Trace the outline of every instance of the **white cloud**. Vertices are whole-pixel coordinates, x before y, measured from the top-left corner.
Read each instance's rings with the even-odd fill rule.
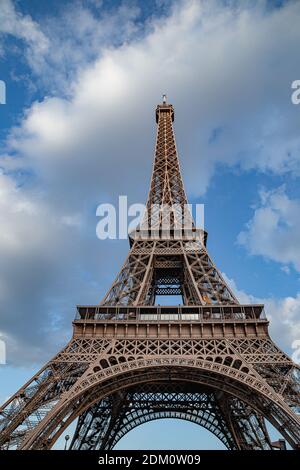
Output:
[[[283,268],[288,272],[288,264],[292,265],[298,271],[300,271],[300,199],[290,199],[283,186],[270,191],[261,190],[260,195],[261,205],[254,210],[254,214],[252,218],[247,224],[245,230],[240,233],[238,237],[238,242],[246,247],[250,254],[255,255],[260,255],[285,265]]]
[[[291,270],[290,270],[289,266],[285,265],[281,267],[281,270],[287,274],[290,274]]]
[[[238,289],[234,280],[230,279],[223,272],[223,275],[231,288],[235,293],[239,301],[244,304],[249,304],[253,303],[265,305],[265,314],[270,323],[269,329],[271,337],[281,349],[289,354],[293,354],[293,342],[296,340],[300,340],[300,291],[293,297],[291,296],[283,298],[259,298]]]
[[[102,48],[106,46],[112,48],[118,46],[129,40],[139,32],[139,8],[124,3],[115,8],[105,10],[100,3],[93,5],[100,9],[98,15],[94,14],[87,3],[81,0],[75,0],[60,7],[59,14],[54,15],[40,16],[38,23],[29,16],[22,14],[14,0],[1,0],[0,45],[2,53],[8,52],[18,54],[20,59],[24,59],[34,75],[35,89],[37,86],[46,88],[46,92],[53,94],[62,93],[69,96],[70,90],[70,82],[76,77],[77,73],[100,56]],[[23,41],[23,46],[19,42],[12,47],[5,42],[6,36],[13,37]],[[18,80],[18,72],[11,69],[11,75],[14,80]],[[33,87],[33,81],[26,78]]]
[[[0,35],[8,34],[24,41],[28,49],[28,58],[32,54],[36,56],[44,54],[48,51],[49,46],[49,42],[46,36],[44,35],[39,26],[29,15],[24,15],[15,9],[14,3],[10,0],[1,0],[0,23]]]
[[[25,42],[39,44],[43,47],[46,41],[40,30],[39,25],[28,15],[24,15],[15,9],[14,3],[10,0],[1,0],[1,15],[0,32],[4,34],[9,34],[20,38],[25,40]]]
[[[219,2],[204,2],[186,1],[175,5],[171,16],[161,19],[149,20],[145,36],[134,39],[136,13],[119,10],[110,18],[95,19],[90,11],[85,10],[86,18],[68,10],[57,23],[61,26],[48,28],[49,41],[56,41],[47,60],[53,68],[53,74],[42,67],[41,72],[54,82],[64,68],[62,53],[77,73],[68,78],[68,98],[50,97],[32,106],[25,115],[20,127],[10,138],[11,148],[30,159],[25,163],[36,167],[48,177],[50,167],[57,173],[66,173],[65,163],[72,158],[72,176],[82,175],[83,154],[86,168],[104,188],[113,174],[118,188],[124,169],[135,165],[142,179],[147,182],[151,161],[153,138],[149,130],[153,122],[150,117],[154,107],[163,91],[167,91],[170,99],[175,104],[179,146],[184,156],[183,167],[190,191],[196,195],[204,192],[218,163],[280,174],[300,171],[300,139],[298,129],[298,109],[290,102],[290,84],[299,71],[297,44],[300,39],[298,20],[300,16],[300,3],[292,3],[267,14],[258,2],[256,8],[228,7],[221,7]],[[82,42],[75,48],[78,60],[67,50],[74,51],[74,44],[64,40],[65,33],[74,39],[79,24],[90,40],[87,46]],[[114,31],[120,31],[119,43],[109,44]],[[94,51],[88,62],[84,60],[85,49]],[[90,44],[95,33],[97,37],[95,47]],[[125,176],[132,182],[131,174],[128,170]],[[118,20],[124,26],[118,29]],[[121,174],[116,174],[115,168],[119,168]],[[103,21],[103,28],[96,22]],[[99,39],[99,31],[105,31]]]
[[[44,18],[39,24],[12,9],[12,3],[6,0],[4,12],[9,21],[2,33],[13,35],[24,42],[25,55],[35,81],[42,82],[46,97],[27,108],[18,126],[11,130],[0,163],[5,172],[0,179],[1,190],[4,195],[1,210],[0,265],[1,325],[11,344],[10,361],[26,360],[22,351],[26,350],[28,360],[41,355],[41,350],[53,351],[55,345],[48,343],[50,330],[68,331],[75,303],[99,301],[99,293],[108,287],[128,245],[99,243],[95,235],[96,222],[95,209],[99,202],[113,202],[121,194],[128,194],[130,202],[145,201],[151,169],[154,140],[154,107],[164,91],[175,106],[175,123],[186,187],[197,196],[205,191],[218,163],[267,172],[300,174],[298,109],[290,103],[290,85],[299,72],[300,4],[291,2],[271,12],[266,11],[263,1],[251,6],[237,6],[237,2],[189,1],[174,3],[168,16],[150,18],[144,26],[139,20],[139,11],[125,6],[97,16],[80,2],[76,10],[62,9],[59,17]],[[275,196],[270,196],[264,207],[269,209],[269,235],[273,233],[276,217],[289,215],[292,224],[296,209],[285,200],[274,210]],[[280,261],[286,265],[293,261],[294,252],[285,252]],[[272,250],[266,256],[275,256]]]
[[[96,239],[94,217],[76,213],[66,212],[63,204],[51,204],[48,200],[46,191],[38,192],[29,188],[18,187],[13,179],[7,175],[0,173],[0,296],[1,334],[7,345],[7,360],[9,364],[36,363],[48,359],[50,354],[54,354],[70,337],[71,322],[75,315],[75,305],[99,301],[104,292],[100,280],[106,281],[106,274],[100,275],[102,264],[108,264],[109,256],[105,242],[101,243]],[[120,258],[120,246],[115,249],[116,259]],[[110,258],[110,262],[116,271],[115,261]]]

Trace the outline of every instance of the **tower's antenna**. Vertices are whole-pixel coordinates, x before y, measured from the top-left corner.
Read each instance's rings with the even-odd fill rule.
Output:
[[[167,100],[167,98],[166,94],[163,94],[163,104],[166,104]]]

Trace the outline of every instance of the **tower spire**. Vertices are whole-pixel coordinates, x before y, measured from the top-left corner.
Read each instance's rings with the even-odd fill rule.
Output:
[[[169,227],[172,231],[175,225],[190,228],[194,227],[194,223],[188,207],[188,203],[181,174],[181,172],[173,127],[174,115],[174,109],[172,105],[166,103],[167,98],[164,93],[162,104],[157,105],[156,110],[156,116],[157,128],[155,150],[154,163],[149,192],[146,205],[147,211],[146,216],[143,221],[143,227],[149,227],[161,230],[163,223],[165,227],[169,222]]]

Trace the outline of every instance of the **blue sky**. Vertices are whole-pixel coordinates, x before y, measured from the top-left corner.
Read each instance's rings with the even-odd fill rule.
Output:
[[[293,342],[300,340],[300,193],[299,186],[300,164],[300,107],[291,103],[291,83],[300,77],[299,40],[300,2],[278,1],[119,1],[0,0],[0,77],[7,85],[7,104],[0,107],[0,333],[7,345],[7,365],[0,367],[0,401],[4,401],[70,338],[75,305],[98,302],[112,281],[128,249],[127,241],[99,241],[96,237],[96,206],[103,202],[116,202],[119,194],[127,194],[130,202],[145,202],[151,170],[155,133],[154,108],[164,92],[175,107],[175,130],[185,184],[190,202],[204,202],[209,252],[242,302],[264,302],[271,322],[271,332],[277,343],[289,353],[293,353]],[[204,446],[215,445],[215,440],[205,432],[188,423],[150,423],[124,438],[124,446],[131,446],[138,439],[154,443],[154,437],[170,448],[181,435],[181,447],[196,446],[194,439],[203,440]],[[166,441],[166,435],[173,437],[173,444]]]

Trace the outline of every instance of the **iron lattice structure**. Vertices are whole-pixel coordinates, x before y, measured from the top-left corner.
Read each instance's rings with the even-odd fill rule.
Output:
[[[190,212],[186,208],[187,199],[182,180],[173,129],[174,107],[164,102],[156,108],[157,134],[154,163],[146,213],[142,225],[129,235],[130,251],[116,279],[98,306],[78,306],[71,341],[27,383],[0,408],[0,445],[2,449],[50,449],[72,421],[79,418],[70,449],[110,449],[130,430],[147,421],[164,418],[178,418],[191,421],[206,428],[216,435],[228,449],[269,449],[273,447],[267,431],[266,420],[274,426],[294,450],[300,447],[300,369],[273,342],[268,333],[268,322],[264,315],[263,305],[241,305],[210,258],[206,247],[207,233],[196,228]],[[183,305],[159,306],[156,301],[158,295],[182,295]],[[186,231],[179,226],[182,220],[190,228]],[[168,218],[162,206],[170,208]]]

